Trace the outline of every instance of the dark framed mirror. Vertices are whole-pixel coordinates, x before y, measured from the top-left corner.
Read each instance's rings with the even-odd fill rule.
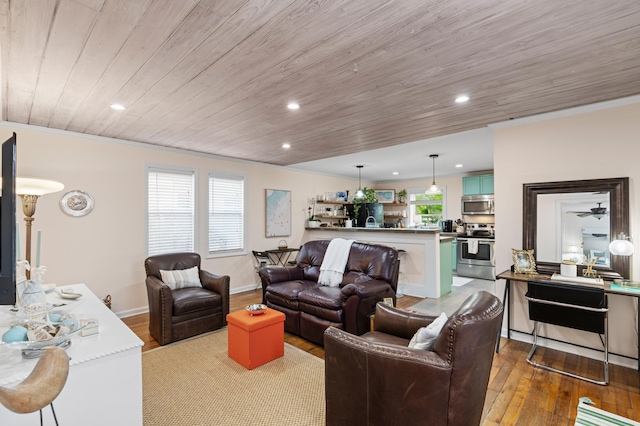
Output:
[[[538,246],[539,230],[543,224],[538,222],[538,206],[539,196],[555,194],[598,194],[604,197],[608,196],[608,206],[609,210],[606,214],[609,220],[608,241],[615,239],[621,233],[629,236],[629,178],[611,178],[603,179],[531,183],[523,185],[523,249],[533,249],[535,256]],[[595,264],[594,268],[601,277],[608,280],[626,278],[630,278],[630,260],[628,256],[609,255],[606,264],[599,265]],[[538,260],[536,255],[537,270],[541,274],[552,274],[559,271],[561,260],[552,261],[545,259]],[[586,265],[578,265],[578,275],[582,277],[582,272]],[[551,224],[558,233],[562,232],[560,224]],[[603,208],[607,208],[606,201],[604,205],[597,205]],[[592,212],[600,213],[595,207]]]

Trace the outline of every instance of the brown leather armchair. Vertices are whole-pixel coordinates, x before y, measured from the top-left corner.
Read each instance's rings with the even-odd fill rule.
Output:
[[[471,426],[480,424],[496,341],[503,311],[502,303],[490,293],[481,291],[472,295],[448,319],[435,341],[432,351],[407,348],[410,340],[417,330],[433,321],[437,317],[403,311],[380,303],[376,306],[375,330],[358,337],[330,326],[325,333],[326,425],[368,425],[450,425]]]
[[[226,316],[229,312],[229,295],[230,277],[215,275],[200,269],[201,261],[200,255],[196,253],[173,253],[149,257],[145,261],[146,279],[149,307],[149,326],[150,334],[162,345],[220,328],[226,325]],[[162,282],[160,270],[180,270],[187,269],[198,266],[201,287],[182,288],[173,290]]]

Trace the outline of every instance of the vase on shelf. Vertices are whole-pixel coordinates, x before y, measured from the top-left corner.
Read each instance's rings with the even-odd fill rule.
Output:
[[[308,220],[307,225],[310,228],[316,228],[320,227],[320,223],[322,223],[318,220]]]

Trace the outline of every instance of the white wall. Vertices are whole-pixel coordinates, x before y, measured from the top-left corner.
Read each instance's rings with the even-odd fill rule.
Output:
[[[494,129],[494,157],[495,195],[501,206],[495,217],[497,232],[495,247],[498,272],[506,270],[512,265],[511,248],[522,248],[522,187],[524,183],[622,177],[630,177],[630,233],[636,244],[640,241],[639,190],[637,183],[640,178],[640,146],[638,139],[640,132],[640,103],[598,111],[582,113],[564,117]],[[635,298],[615,295],[609,298],[610,308],[610,350],[628,356],[637,357]],[[601,347],[597,336],[556,327],[546,325],[544,333],[559,339],[580,343],[593,347]],[[528,310],[523,301],[521,284],[514,308],[515,328],[530,332],[532,324],[528,320]],[[640,254],[632,257],[632,278],[638,280]],[[499,282],[498,290],[501,294],[505,285]]]
[[[41,263],[48,268],[44,282],[62,285],[83,282],[100,297],[112,295],[112,309],[122,316],[145,311],[147,306],[144,266],[144,260],[147,256],[146,237],[146,165],[153,164],[196,168],[198,177],[197,220],[198,225],[197,250],[203,257],[202,268],[214,273],[230,275],[232,292],[253,288],[258,281],[250,251],[275,248],[283,237],[290,247],[297,247],[305,238],[304,223],[307,213],[307,199],[328,191],[355,191],[358,181],[290,171],[283,168],[173,150],[160,149],[139,144],[126,143],[65,132],[52,132],[41,128],[3,123],[0,127],[0,140],[6,140],[15,130],[18,142],[18,175],[52,179],[64,183],[65,189],[58,193],[45,195],[39,199],[34,217],[32,259],[35,259],[35,236],[37,230],[42,230]],[[247,255],[206,259],[206,201],[208,171],[243,173],[247,180]],[[292,236],[265,238],[265,188],[292,190]],[[82,217],[69,217],[59,207],[60,198],[69,190],[81,190],[89,193],[96,201],[92,213]],[[20,226],[21,246],[23,253],[25,248],[25,230],[22,212],[20,207],[17,215]]]

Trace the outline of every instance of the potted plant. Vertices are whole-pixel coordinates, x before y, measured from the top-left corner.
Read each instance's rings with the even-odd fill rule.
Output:
[[[307,226],[310,228],[315,228],[320,227],[320,224],[321,220],[315,217],[315,208],[316,200],[313,198],[309,200],[310,204],[308,208],[308,213]]]
[[[384,222],[383,211],[382,204],[379,203],[374,189],[365,187],[362,191],[364,195],[363,197],[359,198],[354,197],[353,201],[353,205],[349,206],[348,209],[350,216],[354,222],[354,226],[359,227],[365,227],[366,223],[368,217],[372,216],[380,227]],[[363,206],[365,210],[361,210]]]
[[[407,192],[406,189],[401,189],[397,194],[399,203],[405,203],[406,201]]]

